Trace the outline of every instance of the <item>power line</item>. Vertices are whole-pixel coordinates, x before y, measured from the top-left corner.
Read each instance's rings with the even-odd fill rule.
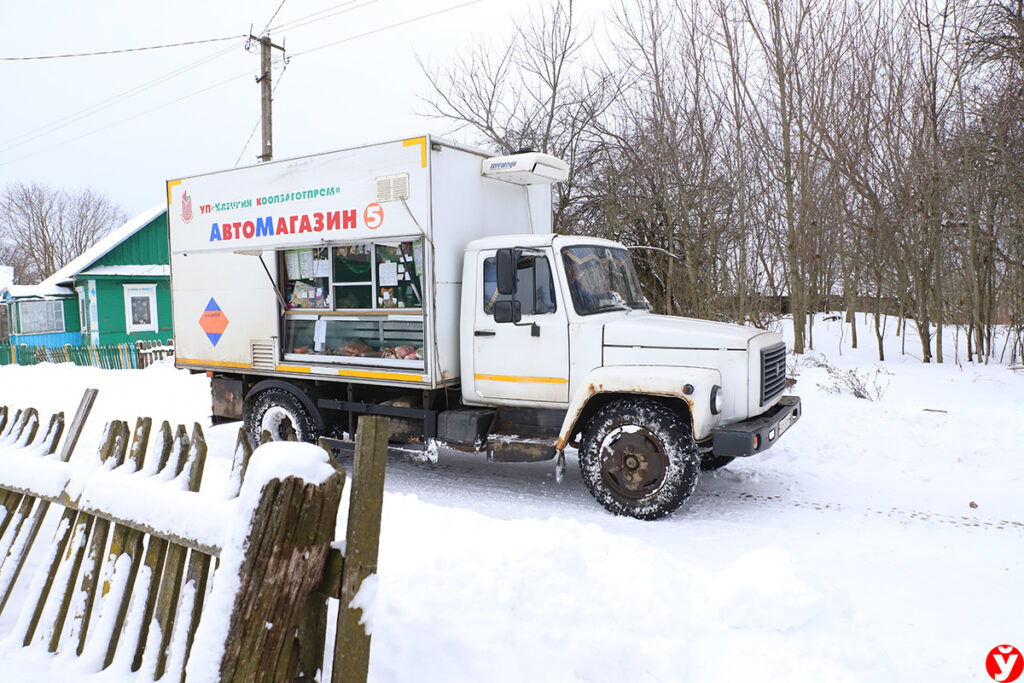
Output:
[[[470,1],[398,22],[376,29],[352,36],[291,55],[295,57],[303,55],[371,35],[426,19],[482,2],[484,0],[468,0]]]
[[[347,0],[339,4],[273,27],[268,30],[275,32],[296,28],[347,12],[377,1],[373,0],[360,6],[342,10],[337,12],[332,11],[354,4],[358,0]]]
[[[0,61],[27,61],[85,57],[119,54],[161,49],[188,46],[236,39],[246,37],[234,35],[225,37],[160,45],[85,53],[38,56],[20,57],[0,57]]]
[[[80,135],[11,160],[5,163],[11,163],[25,159],[103,131],[203,93],[247,75],[249,71],[227,79],[212,86],[202,89],[120,120]],[[414,17],[385,26],[306,50],[293,56],[303,55],[337,45],[406,25],[476,4],[484,0],[469,0],[469,1]],[[380,0],[368,0],[362,4],[355,7],[347,7],[358,0],[348,0],[348,1],[332,7],[271,29],[276,30],[283,28],[296,28],[372,4]],[[102,54],[113,54],[121,52],[128,52],[166,47],[172,47],[242,38],[247,36],[232,36],[230,37],[170,45],[95,53],[90,53],[79,55],[58,55],[47,57],[17,58],[0,58],[2,60],[50,59],[63,57],[86,56],[92,56]],[[225,53],[233,48],[228,49],[190,66],[145,84],[138,87],[144,90],[179,74]],[[136,93],[130,90],[122,94],[93,106],[103,108],[99,105],[110,106]],[[48,124],[51,126],[89,111],[92,107],[59,120],[53,124]],[[7,141],[10,142],[48,127],[45,126]],[[242,154],[251,142],[253,131],[250,135]],[[10,146],[6,148],[0,148],[0,153],[14,147]],[[331,11],[343,7],[348,8],[335,12]],[[93,111],[79,118],[96,113]],[[278,11],[282,8],[278,6]]]
[[[268,21],[265,27],[259,35],[266,35],[269,27],[280,11],[287,0],[282,0],[273,14]]]
[[[248,70],[240,74],[231,77],[220,82],[149,109],[143,111],[131,116],[72,138],[63,141],[50,146],[10,160],[4,163],[13,163],[70,143],[133,120],[145,115],[222,86],[245,76],[250,76],[252,71]]]
[[[3,153],[68,126],[112,106],[144,92],[158,85],[223,56],[233,50],[241,43],[237,43],[222,49],[212,54],[146,82],[44,125],[0,142],[0,153]]]

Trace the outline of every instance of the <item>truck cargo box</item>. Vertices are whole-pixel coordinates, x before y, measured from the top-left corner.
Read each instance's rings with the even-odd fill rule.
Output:
[[[167,183],[173,306],[178,367],[224,370],[437,388],[459,380],[459,308],[463,249],[470,240],[497,233],[550,233],[550,191],[553,158],[537,154],[492,159],[487,153],[428,136],[424,136],[173,180]]]

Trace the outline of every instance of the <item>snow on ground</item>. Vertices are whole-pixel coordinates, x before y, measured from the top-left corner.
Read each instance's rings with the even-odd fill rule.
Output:
[[[1024,644],[1024,515],[1021,446],[1014,429],[1024,414],[1024,374],[1001,366],[966,363],[962,337],[959,363],[925,366],[909,354],[901,356],[893,319],[888,322],[887,361],[878,365],[872,331],[858,315],[861,349],[849,349],[849,325],[819,318],[814,327],[815,349],[793,363],[805,415],[771,451],[703,476],[687,506],[665,521],[643,522],[608,515],[587,494],[572,456],[565,482],[556,484],[552,464],[498,465],[467,454],[443,452],[436,464],[397,455],[389,460],[375,607],[370,672],[372,681],[722,681],[985,681],[984,656],[998,643]],[[73,414],[85,386],[100,388],[96,409],[79,448],[96,449],[104,420],[150,415],[159,420],[203,424],[212,448],[205,482],[211,491],[222,491],[238,426],[209,427],[208,380],[164,365],[138,372],[45,365],[0,368],[0,403]],[[19,647],[0,640],[5,681],[135,681],[123,672],[88,674],[70,660]],[[837,384],[828,366],[840,376],[851,371],[880,400],[870,401],[831,391]],[[17,616],[10,606],[0,618],[0,639],[9,633]],[[905,342],[907,354],[921,353],[911,324]],[[946,361],[954,358],[954,335],[947,329]]]

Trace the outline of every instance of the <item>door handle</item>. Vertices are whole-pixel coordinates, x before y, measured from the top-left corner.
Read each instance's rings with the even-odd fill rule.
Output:
[[[492,330],[475,330],[474,335],[479,337],[482,336],[495,336],[496,332]]]

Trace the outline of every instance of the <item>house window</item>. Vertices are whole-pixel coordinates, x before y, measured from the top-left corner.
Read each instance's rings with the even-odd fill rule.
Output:
[[[124,285],[125,306],[126,314],[126,329],[128,333],[141,332],[158,332],[156,292],[156,284],[149,285]]]
[[[40,301],[24,301],[19,303],[20,329],[21,334],[34,334],[64,332],[63,302],[59,300],[42,300]]]

